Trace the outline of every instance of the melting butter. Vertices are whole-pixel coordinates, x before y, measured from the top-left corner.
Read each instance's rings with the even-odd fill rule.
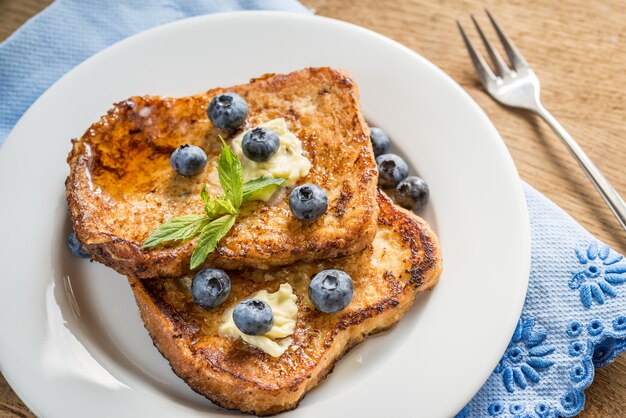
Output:
[[[293,186],[301,178],[305,176],[309,173],[311,166],[311,162],[303,154],[302,142],[289,130],[284,118],[278,118],[258,125],[257,127],[262,127],[273,131],[278,134],[280,141],[279,149],[268,161],[262,162],[255,162],[245,157],[242,150],[242,141],[246,131],[232,139],[231,149],[240,160],[244,170],[244,180],[247,181],[263,177],[277,177],[287,179],[283,186]],[[268,201],[274,191],[271,188],[262,194],[254,197],[258,200]]]
[[[256,347],[273,357],[278,358],[288,349],[292,342],[292,336],[295,330],[298,308],[296,304],[297,298],[291,286],[285,283],[280,285],[279,289],[275,293],[270,293],[266,290],[262,290],[251,295],[250,298],[258,299],[268,303],[273,312],[274,318],[274,323],[271,329],[265,334],[258,336],[253,336],[242,333],[237,327],[233,319],[233,312],[236,305],[229,308],[224,312],[222,319],[223,320],[218,329],[218,336],[236,339],[240,338],[247,343]]]

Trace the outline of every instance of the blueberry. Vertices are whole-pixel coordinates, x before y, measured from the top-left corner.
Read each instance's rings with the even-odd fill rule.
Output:
[[[347,307],[353,297],[353,280],[346,272],[334,269],[321,271],[314,276],[309,286],[309,298],[318,310],[327,313],[331,313],[340,311]]]
[[[196,273],[192,282],[191,291],[193,301],[202,308],[213,308],[222,304],[228,296],[231,290],[231,282],[229,276],[223,270],[210,268],[206,268]]]
[[[248,104],[242,97],[235,93],[231,92],[228,92],[214,97],[208,106],[207,113],[208,117],[216,127],[232,131],[240,127],[246,119],[248,112]]]
[[[429,199],[429,188],[426,182],[418,176],[409,176],[399,183],[396,189],[396,203],[405,208],[415,211],[417,211],[425,207]]]
[[[233,312],[233,320],[240,331],[248,335],[261,335],[266,333],[272,328],[274,321],[273,313],[269,304],[258,299],[246,299],[237,304]]]
[[[325,190],[314,184],[305,184],[295,188],[291,193],[289,200],[290,208],[295,217],[302,221],[311,221],[316,219],[323,215],[326,211],[328,206],[328,199]]]
[[[87,252],[82,244],[78,239],[75,232],[72,232],[68,238],[68,246],[71,250],[72,254],[78,257],[88,259],[86,258],[90,258],[90,254]]]
[[[263,162],[267,161],[278,151],[280,140],[276,132],[262,127],[258,127],[244,134],[242,145],[243,154],[249,159],[256,162]]]
[[[384,188],[390,188],[395,187],[404,179],[408,176],[408,165],[399,155],[388,153],[376,157],[376,161],[379,173],[378,176],[378,185]]]
[[[207,162],[207,154],[199,147],[192,145],[185,144],[180,146],[171,154],[170,163],[173,169],[179,174],[185,176],[193,176],[202,172]]]
[[[377,156],[387,153],[390,145],[390,139],[386,132],[379,128],[373,127],[370,130],[370,137],[374,152],[374,155]]]

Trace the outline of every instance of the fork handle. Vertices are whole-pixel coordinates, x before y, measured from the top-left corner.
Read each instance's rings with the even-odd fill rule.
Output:
[[[622,226],[626,231],[626,204],[622,198],[578,144],[573,138],[565,129],[550,113],[541,103],[534,111],[544,119],[561,139],[593,184]]]

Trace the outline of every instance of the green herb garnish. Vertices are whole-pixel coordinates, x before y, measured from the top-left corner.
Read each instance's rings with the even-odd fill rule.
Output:
[[[143,248],[151,248],[163,243],[188,241],[199,235],[198,242],[191,257],[190,268],[194,269],[202,264],[210,252],[214,251],[218,243],[232,228],[239,213],[239,209],[243,202],[255,199],[256,194],[281,185],[287,180],[283,178],[260,178],[243,183],[243,168],[240,161],[227,145],[223,142],[222,150],[217,162],[220,185],[224,193],[217,198],[209,196],[204,185],[200,194],[204,204],[205,214],[183,216],[170,219],[155,229],[143,244]]]

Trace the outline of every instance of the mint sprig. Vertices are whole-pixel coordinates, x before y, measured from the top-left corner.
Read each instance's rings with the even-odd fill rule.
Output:
[[[205,261],[208,254],[215,250],[219,242],[232,228],[239,213],[240,206],[247,200],[257,200],[260,195],[278,187],[284,183],[286,179],[273,177],[256,179],[243,183],[243,166],[237,157],[223,141],[223,145],[220,156],[217,161],[217,168],[221,187],[224,193],[218,197],[211,197],[203,186],[200,195],[203,201],[205,214],[183,216],[170,219],[155,229],[142,245],[143,248],[152,248],[164,243],[189,241],[199,235],[199,239],[192,255],[190,265],[191,269],[198,267]]]
[[[241,163],[237,157],[222,140],[223,146],[222,151],[217,163],[217,167],[220,184],[226,197],[236,209],[242,204],[243,198],[243,168]]]
[[[221,239],[227,234],[234,224],[236,217],[232,215],[226,215],[210,222],[201,231],[198,243],[192,255],[190,266],[192,270],[203,263],[210,252],[214,251],[220,239]]]
[[[258,200],[256,196],[272,188],[276,188],[283,184],[287,180],[283,178],[267,177],[262,177],[246,182],[243,186],[243,200]]]
[[[192,215],[174,218],[159,226],[148,238],[143,244],[143,248],[148,248],[156,246],[163,242],[180,241],[188,240],[196,236],[209,221],[209,218],[205,215]]]

